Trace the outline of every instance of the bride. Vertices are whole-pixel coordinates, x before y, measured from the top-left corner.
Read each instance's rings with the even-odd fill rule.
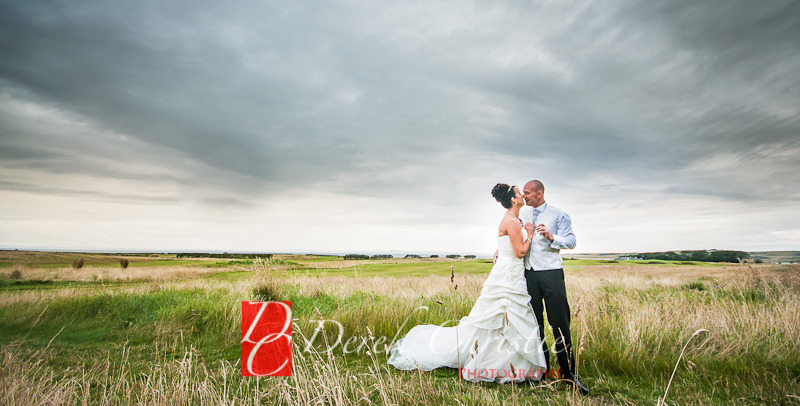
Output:
[[[507,210],[498,228],[498,258],[483,286],[480,295],[468,316],[462,318],[457,326],[447,327],[432,325],[417,325],[393,346],[388,363],[401,370],[419,369],[425,371],[441,367],[458,368],[464,380],[502,383],[541,379],[546,365],[538,330],[538,324],[531,307],[524,272],[523,258],[530,247],[533,225],[529,223],[523,227],[518,217],[524,201],[517,187],[498,183],[492,190],[492,194]]]

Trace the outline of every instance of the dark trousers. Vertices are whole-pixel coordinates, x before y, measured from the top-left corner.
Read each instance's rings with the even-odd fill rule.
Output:
[[[540,271],[534,271],[526,268],[525,273],[528,292],[531,297],[531,304],[539,325],[539,332],[547,364],[547,371],[551,373],[548,348],[545,338],[543,312],[546,306],[548,321],[553,330],[555,341],[555,350],[560,368],[560,374],[566,378],[572,377],[575,365],[569,326],[570,326],[571,315],[566,293],[563,269]]]

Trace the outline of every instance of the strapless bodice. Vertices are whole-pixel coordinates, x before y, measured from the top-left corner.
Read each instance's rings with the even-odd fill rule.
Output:
[[[516,257],[510,238],[508,235],[498,237],[498,255],[496,264],[491,271],[486,283],[490,284],[499,283],[509,286],[513,286],[520,291],[527,291],[527,287],[524,276],[524,259]],[[526,230],[522,228],[523,236],[523,241],[526,237]]]
[[[498,238],[498,262],[502,257],[504,260],[521,261],[524,260],[516,257],[509,235],[504,235],[499,237]],[[523,227],[522,231],[523,237],[523,241],[527,236],[527,232]]]

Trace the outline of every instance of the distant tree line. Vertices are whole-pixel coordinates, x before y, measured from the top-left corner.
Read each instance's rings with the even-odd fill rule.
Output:
[[[393,255],[375,255],[369,256],[361,254],[348,254],[343,257],[346,260],[352,260],[385,259],[394,259]],[[422,256],[417,254],[408,254],[404,256],[404,259],[413,259],[422,258]],[[452,254],[450,255],[446,255],[446,258],[456,259],[457,258],[461,258],[462,255]],[[469,259],[475,259],[477,255],[465,255],[464,258]],[[434,254],[428,258],[439,258],[439,256]]]
[[[246,259],[250,259],[261,258],[270,259],[274,254],[233,254],[225,253],[221,254],[201,253],[176,253],[177,258],[227,258]]]
[[[348,254],[343,257],[346,260],[366,260],[370,259],[370,257],[366,255],[358,254]]]
[[[383,254],[379,254],[370,256],[361,254],[348,254],[343,257],[343,259],[348,260],[367,260],[371,259],[375,260],[392,259],[394,255]]]
[[[750,255],[745,252],[737,251],[708,251],[702,250],[699,251],[665,252],[635,254],[634,256],[646,260],[688,261],[707,262],[730,262],[735,263],[745,259],[750,259]]]

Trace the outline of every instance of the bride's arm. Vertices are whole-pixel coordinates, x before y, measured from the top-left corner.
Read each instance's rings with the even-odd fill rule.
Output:
[[[520,227],[518,222],[512,219],[509,219],[504,221],[503,225],[506,229],[508,235],[513,249],[517,258],[523,258],[527,253],[530,247],[531,240],[528,238],[523,241],[523,235],[522,228]]]

